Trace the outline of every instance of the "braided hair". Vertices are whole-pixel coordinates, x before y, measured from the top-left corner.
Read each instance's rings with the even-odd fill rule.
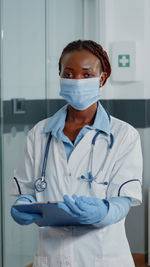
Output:
[[[78,50],[87,50],[89,51],[98,57],[101,63],[103,72],[106,72],[107,74],[107,76],[104,82],[104,84],[109,76],[110,76],[111,72],[111,67],[109,59],[107,54],[105,50],[103,50],[102,46],[95,42],[91,40],[77,40],[79,41],[74,41],[68,44],[63,50],[61,56],[59,60],[59,75],[61,71],[61,62],[64,55],[70,52]]]

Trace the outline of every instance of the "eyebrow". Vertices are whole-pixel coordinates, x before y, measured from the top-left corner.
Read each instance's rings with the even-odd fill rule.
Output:
[[[94,70],[90,67],[84,67],[86,68],[82,68],[85,70]]]
[[[63,70],[69,69],[70,70],[74,70],[72,68],[68,67],[67,67]]]
[[[90,67],[86,67],[84,68],[82,69],[84,70],[94,70]],[[66,69],[73,70],[72,68],[68,67],[67,68],[66,66],[65,71]]]

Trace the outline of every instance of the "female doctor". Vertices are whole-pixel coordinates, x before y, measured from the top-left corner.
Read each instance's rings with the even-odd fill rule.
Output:
[[[134,264],[126,236],[124,224],[126,216],[132,206],[141,204],[142,199],[141,192],[142,160],[140,140],[138,132],[129,124],[109,115],[102,106],[100,102],[101,94],[100,89],[105,83],[111,72],[111,68],[108,56],[101,45],[89,40],[82,41],[78,40],[67,45],[64,49],[59,61],[60,87],[60,94],[68,103],[51,117],[40,122],[29,131],[23,157],[15,173],[13,184],[12,194],[19,197],[11,208],[11,214],[15,221],[22,225],[28,225],[40,219],[40,215],[24,213],[15,210],[15,205],[20,201],[34,202],[57,201],[59,208],[65,211],[74,218],[82,226],[54,227],[39,227],[40,241],[39,247],[34,260],[34,267],[108,267],[112,266],[119,267],[133,267]]]

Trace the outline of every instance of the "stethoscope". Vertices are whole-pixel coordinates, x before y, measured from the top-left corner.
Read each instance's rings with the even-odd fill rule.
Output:
[[[43,192],[47,187],[47,183],[45,178],[46,168],[48,156],[49,149],[50,145],[51,138],[52,136],[50,132],[48,139],[46,147],[45,152],[43,163],[42,168],[41,178],[36,179],[34,183],[35,190],[38,192]]]
[[[108,183],[107,181],[101,182],[97,182],[97,177],[101,175],[100,174],[104,173],[103,172],[103,171],[106,161],[107,158],[111,148],[112,148],[114,142],[114,138],[111,132],[110,135],[108,135],[104,132],[102,131],[98,131],[95,135],[92,140],[91,146],[91,150],[90,153],[88,167],[89,165],[88,173],[88,177],[81,175],[82,176],[78,178],[80,178],[84,181],[89,183],[89,187],[91,188],[91,185],[93,181],[97,183],[97,184],[108,185]],[[93,156],[95,143],[97,138],[99,134],[105,135],[107,139],[106,140],[108,143],[108,136],[110,139],[110,143],[109,141],[108,146],[107,152],[104,158],[103,163],[102,163],[100,168],[94,176],[94,178],[92,174],[93,172],[92,165],[93,167]]]
[[[105,182],[97,182],[96,180],[99,173],[102,172],[107,158],[111,148],[112,148],[114,141],[114,139],[112,133],[109,134],[111,135],[107,135],[105,132],[101,131],[98,131],[95,135],[92,140],[91,147],[90,155],[89,160],[89,164],[88,177],[86,177],[83,175],[82,175],[79,177],[81,180],[86,182],[89,183],[89,187],[91,187],[92,182],[94,181],[98,183],[99,184],[108,185],[108,182],[104,181]],[[93,159],[93,155],[95,143],[97,138],[99,134],[102,134],[106,136],[108,142],[108,137],[110,140],[108,147],[107,152],[101,167],[98,171],[94,177],[93,177],[92,173]],[[35,190],[38,192],[43,192],[47,187],[47,182],[45,176],[47,162],[49,150],[51,139],[52,136],[50,132],[48,139],[45,151],[45,153],[42,168],[41,178],[36,179],[34,183]],[[109,114],[108,115],[109,117]]]

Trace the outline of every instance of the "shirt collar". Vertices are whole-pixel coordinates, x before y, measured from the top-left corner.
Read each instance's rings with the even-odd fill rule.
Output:
[[[44,129],[44,133],[48,133],[51,132],[52,134],[53,135],[57,137],[58,136],[58,132],[63,130],[65,123],[67,112],[67,110],[68,104],[64,106],[53,115],[50,119],[50,120]],[[94,122],[94,124],[89,128],[102,131],[109,135],[110,135],[110,119],[109,115],[102,106],[99,100],[98,104],[98,108]]]
[[[55,113],[50,119],[50,121],[49,121],[44,129],[44,133],[48,133],[51,132],[53,136],[54,134],[56,137],[56,135],[59,130],[63,130],[64,126],[65,126],[65,122],[67,113],[67,110],[68,104],[67,104],[64,106]]]
[[[94,122],[94,124],[92,126],[93,129],[99,130],[104,132],[109,135],[110,135],[110,117],[109,113],[105,111],[105,110],[101,104],[99,100],[98,105],[98,107],[96,115]]]

